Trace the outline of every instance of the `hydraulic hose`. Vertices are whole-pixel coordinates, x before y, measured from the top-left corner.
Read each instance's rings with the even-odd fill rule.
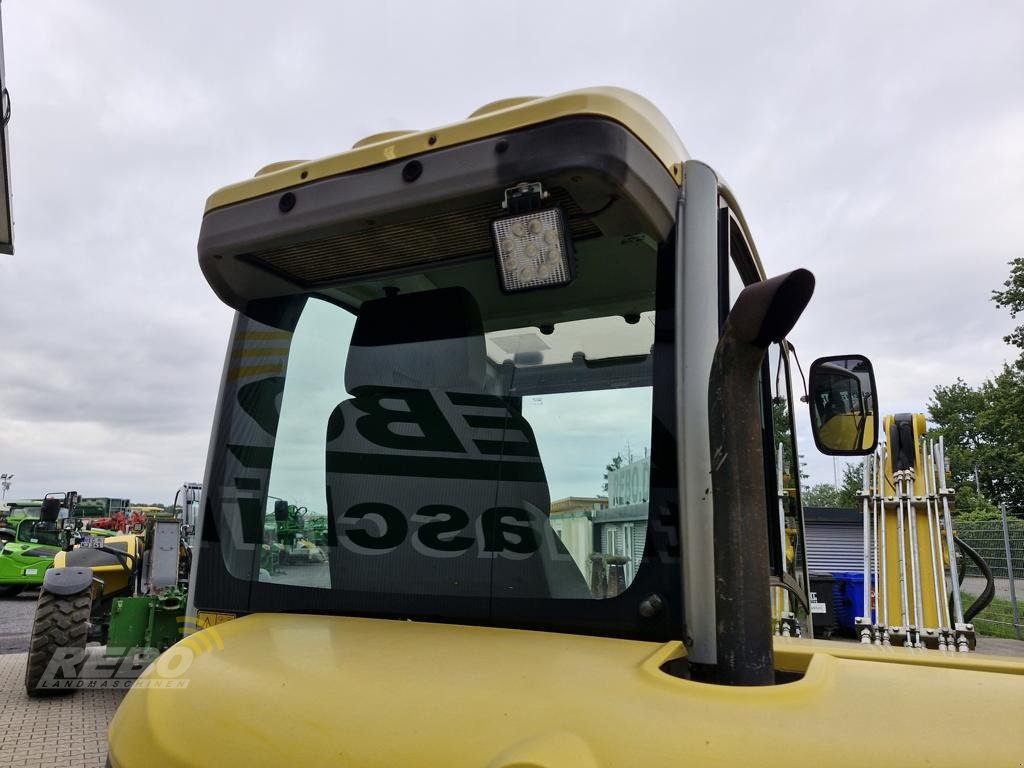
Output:
[[[991,603],[995,595],[994,576],[988,564],[978,552],[958,537],[954,537],[954,541],[964,555],[972,560],[986,579],[986,586],[982,592],[964,612],[964,621],[968,623]]]
[[[112,547],[104,546],[95,548],[96,550],[110,554],[117,558],[122,568],[127,575],[130,583],[134,571],[135,570],[136,560],[135,556],[127,552],[116,549]],[[131,566],[129,566],[129,559],[131,562]]]

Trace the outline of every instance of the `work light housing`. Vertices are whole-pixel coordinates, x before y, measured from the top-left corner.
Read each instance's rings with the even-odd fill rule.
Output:
[[[515,214],[494,220],[492,227],[500,286],[504,293],[512,293],[541,288],[562,286],[571,283],[575,277],[575,259],[570,234],[563,211],[557,206],[542,206],[546,198],[539,184],[522,184],[507,191],[503,206]]]

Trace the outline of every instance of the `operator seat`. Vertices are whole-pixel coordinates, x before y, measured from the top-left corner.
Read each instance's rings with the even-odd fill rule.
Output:
[[[547,482],[532,429],[518,411],[515,401],[488,391],[486,350],[479,306],[466,289],[455,287],[370,300],[363,304],[356,320],[345,370],[345,388],[353,397],[340,403],[329,418],[326,456],[328,517],[331,522],[331,580],[333,589],[478,597],[494,594],[513,597],[589,596],[584,579],[548,523],[550,504]]]

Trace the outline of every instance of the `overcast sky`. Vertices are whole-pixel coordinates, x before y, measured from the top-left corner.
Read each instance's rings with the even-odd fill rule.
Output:
[[[770,273],[805,265],[819,278],[815,299],[792,337],[806,366],[817,355],[860,351],[875,361],[883,413],[923,409],[933,387],[961,376],[975,384],[995,371],[1010,354],[1000,339],[1012,322],[989,301],[1024,239],[1024,15],[1020,3],[776,3],[594,2],[163,3],[5,0],[3,18],[7,84],[14,104],[9,132],[17,255],[0,258],[0,472],[15,472],[11,498],[61,490],[169,502],[180,482],[201,479],[230,316],[207,287],[197,266],[195,245],[205,196],[274,160],[318,157],[344,149],[366,134],[392,129],[431,127],[463,118],[483,103],[511,95],[544,95],[600,83],[624,86],[647,96],[665,112],[694,156],[715,166],[737,193]],[[831,463],[803,444],[815,480],[831,479]]]

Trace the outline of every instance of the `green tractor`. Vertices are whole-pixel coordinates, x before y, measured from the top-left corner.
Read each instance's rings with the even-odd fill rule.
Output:
[[[89,520],[109,519],[118,512],[129,508],[130,500],[126,498],[104,497],[81,497],[75,491],[66,493],[48,493],[44,499],[28,499],[10,500],[0,504],[0,546],[17,540],[17,527],[22,520],[28,518],[39,518],[42,505],[46,498],[57,498],[61,503],[61,509],[67,510],[66,501],[69,493],[74,493],[74,517]],[[66,511],[60,517],[69,516]]]
[[[85,521],[78,516],[77,492],[69,492],[61,495],[48,494],[39,508],[39,517],[23,517],[14,521],[11,529],[14,535],[0,548],[0,597],[15,597],[26,589],[42,586],[45,572],[53,566],[54,557],[64,546],[72,532],[79,530],[88,535],[103,537],[112,535],[113,531],[85,527]]]
[[[31,499],[5,501],[0,507],[0,546],[16,539],[17,533],[17,527],[20,521],[28,517],[38,517],[41,500]]]
[[[326,559],[320,547],[326,544],[326,517],[311,514],[307,507],[290,504],[285,499],[274,499],[274,517],[276,532],[276,540],[274,547],[280,564],[305,563],[322,563]]]

